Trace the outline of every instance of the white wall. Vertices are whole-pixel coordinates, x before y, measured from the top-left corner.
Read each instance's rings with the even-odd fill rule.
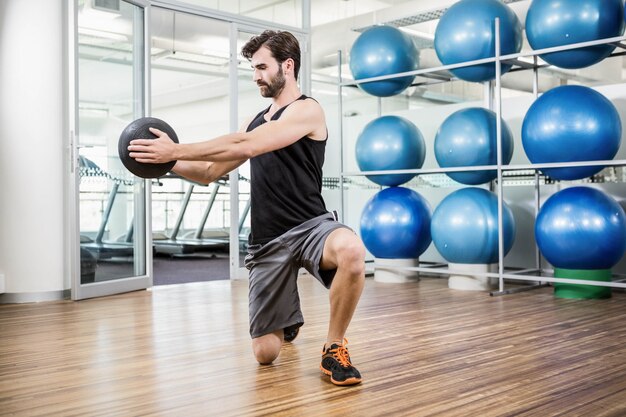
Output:
[[[69,288],[69,278],[64,277],[64,184],[63,173],[64,143],[63,138],[64,126],[63,97],[65,88],[63,78],[63,2],[46,0],[3,0],[0,4],[0,195],[0,273],[6,276],[6,293],[42,293],[60,291]]]

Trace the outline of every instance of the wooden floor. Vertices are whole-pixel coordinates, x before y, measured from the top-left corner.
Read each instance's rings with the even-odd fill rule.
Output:
[[[325,337],[328,314],[327,291],[309,277],[300,278],[301,295],[306,322],[297,341],[284,347],[279,359],[272,366],[258,366],[252,357],[247,326],[247,283],[223,281],[179,285],[92,300],[0,306],[0,415],[107,416],[232,416],[236,415],[335,416],[626,416],[626,293],[616,291],[611,299],[583,301],[555,299],[549,288],[493,298],[486,294],[448,290],[445,279],[426,279],[412,284],[382,284],[369,280],[348,335],[351,357],[364,376],[363,384],[348,388],[334,387],[319,371],[320,352]]]

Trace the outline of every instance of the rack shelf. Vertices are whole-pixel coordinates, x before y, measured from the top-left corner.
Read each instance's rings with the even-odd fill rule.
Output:
[[[550,67],[548,64],[540,64],[536,62],[531,63],[523,61],[519,58],[536,58],[544,54],[564,51],[599,45],[614,44],[619,48],[626,50],[626,36],[620,36],[598,40],[536,50],[523,51],[518,53],[493,57],[436,67],[421,69],[393,74],[343,82],[340,80],[338,84],[340,87],[353,86],[364,83],[392,79],[400,77],[412,76],[431,77],[446,82],[454,80],[459,80],[449,74],[447,78],[442,75],[450,70],[454,69],[467,67],[475,65],[499,62],[513,65],[510,71],[533,70]],[[614,52],[606,59],[613,57],[626,55],[626,51]],[[421,84],[412,84],[413,87]]]
[[[626,278],[614,273],[612,282],[559,278],[552,277],[552,269],[543,267],[543,262],[539,250],[535,247],[535,267],[515,271],[505,270],[504,266],[502,226],[503,185],[513,177],[526,178],[525,185],[533,185],[535,189],[535,220],[540,208],[540,186],[556,182],[540,174],[539,170],[547,168],[595,166],[604,166],[605,170],[588,179],[566,182],[569,183],[583,183],[626,182],[626,169],[621,169],[621,176],[614,173],[611,179],[602,174],[609,168],[620,168],[626,166],[626,159],[611,160],[531,164],[519,164],[503,165],[501,159],[501,76],[501,63],[512,64],[510,72],[531,70],[534,74],[533,97],[538,98],[538,70],[551,67],[546,64],[541,64],[537,61],[540,55],[599,45],[614,44],[616,49],[607,59],[626,55],[626,36],[622,36],[537,50],[523,51],[515,54],[499,55],[499,22],[496,18],[496,56],[489,58],[454,64],[350,81],[343,81],[341,76],[342,54],[340,50],[338,59],[339,77],[337,82],[339,102],[339,126],[341,139],[340,174],[337,185],[341,193],[341,210],[343,218],[345,210],[344,191],[352,186],[378,189],[382,187],[372,184],[368,187],[359,177],[371,175],[412,174],[423,176],[434,176],[454,172],[491,170],[497,172],[497,179],[492,182],[498,198],[499,251],[498,272],[472,272],[472,275],[497,278],[499,282],[499,290],[490,294],[498,295],[516,292],[516,289],[504,290],[504,279],[509,280],[536,283],[531,288],[549,283],[582,284],[626,290]],[[421,77],[428,80],[415,82],[411,86],[450,82],[458,79],[451,74],[449,70],[493,62],[496,68],[496,76],[494,83],[486,82],[489,87],[490,109],[496,112],[497,124],[498,163],[494,165],[402,170],[370,171],[344,171],[344,141],[342,99],[342,89],[363,83],[409,76]],[[394,269],[432,274],[450,275],[451,271],[445,263],[423,267],[421,262],[419,267],[398,267]],[[450,180],[450,186],[466,187]],[[422,181],[427,188],[433,185]],[[415,186],[414,179],[407,186]],[[385,269],[393,269],[389,265],[385,265]],[[379,116],[381,106],[379,97]],[[523,59],[531,58],[532,62]]]

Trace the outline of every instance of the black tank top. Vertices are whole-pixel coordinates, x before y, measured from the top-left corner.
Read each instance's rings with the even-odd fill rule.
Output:
[[[308,137],[303,137],[294,143],[286,147],[254,157],[250,159],[251,179],[251,234],[248,241],[252,244],[265,244],[296,226],[304,222],[327,212],[321,193],[322,177],[326,140],[322,141],[314,140]],[[258,113],[246,130],[250,131],[266,122],[264,118],[270,107]],[[272,116],[271,120],[278,120],[288,105],[281,108]],[[302,95],[296,100],[305,100],[308,96]]]

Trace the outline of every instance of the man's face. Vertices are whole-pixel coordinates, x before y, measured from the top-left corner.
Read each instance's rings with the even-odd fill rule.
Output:
[[[286,80],[281,66],[272,55],[270,50],[262,46],[252,57],[251,64],[254,71],[253,75],[253,79],[260,88],[260,92],[262,96],[272,98],[276,97],[281,93],[285,86]]]

